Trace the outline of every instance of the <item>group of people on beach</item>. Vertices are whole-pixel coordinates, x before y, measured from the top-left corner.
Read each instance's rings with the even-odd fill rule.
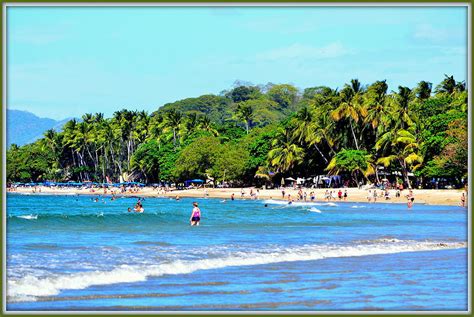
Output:
[[[251,188],[249,194],[251,199],[253,199],[258,200],[259,198],[260,193],[259,189],[256,189],[254,192],[254,188]],[[241,198],[244,198],[246,194],[246,193],[244,189],[245,188],[241,188]],[[232,194],[231,199],[234,200],[234,194]]]
[[[302,188],[300,188],[297,193],[296,198],[297,201],[302,201],[307,202],[308,200],[308,196],[307,192],[302,190]],[[327,201],[334,200],[336,200],[336,191],[332,191],[326,190],[323,199]],[[290,204],[296,200],[290,195],[292,194],[286,194],[285,188],[282,188],[281,192],[282,194],[282,199],[286,199],[288,202]],[[342,200],[346,201],[348,196],[347,190],[343,190],[345,191],[343,193],[341,189],[337,192],[337,196],[340,202]],[[309,192],[309,201],[313,202],[316,200],[316,196],[314,191]]]

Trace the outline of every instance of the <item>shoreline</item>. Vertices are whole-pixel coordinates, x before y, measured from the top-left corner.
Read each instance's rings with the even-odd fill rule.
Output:
[[[244,188],[245,196],[241,197],[241,188],[206,188],[194,189],[176,190],[160,193],[160,190],[146,187],[147,188],[140,188],[138,192],[115,193],[117,196],[132,197],[137,197],[174,198],[178,196],[181,198],[219,198],[229,200],[233,192],[236,200],[247,200],[251,199],[250,194],[251,187]],[[391,199],[387,200],[383,197],[377,197],[377,201],[368,202],[367,197],[368,190],[355,188],[341,188],[343,193],[346,189],[348,195],[347,200],[340,200],[337,196],[338,189],[302,189],[308,196],[306,202],[310,202],[310,192],[314,192],[316,197],[315,202],[328,202],[324,197],[325,190],[333,191],[336,198],[328,201],[332,202],[361,203],[407,203],[407,198],[408,190],[403,190],[400,197],[395,197],[395,190],[389,190]],[[461,206],[461,194],[466,191],[462,189],[414,189],[413,193],[415,197],[415,204],[438,205]],[[94,189],[94,193],[89,189],[77,189],[69,188],[65,189],[51,188],[42,186],[38,186],[36,192],[31,188],[18,188],[14,191],[7,191],[7,193],[14,193],[32,195],[88,195],[113,196],[109,189],[105,195],[103,189]],[[258,200],[274,199],[275,200],[288,200],[282,198],[282,191],[279,189],[259,189]],[[304,203],[304,199],[300,201],[296,200],[298,190],[285,188],[285,195],[290,194],[296,201]],[[382,190],[377,190],[378,194],[383,193]],[[254,187],[253,192],[257,191]],[[466,207],[468,202],[466,199]]]

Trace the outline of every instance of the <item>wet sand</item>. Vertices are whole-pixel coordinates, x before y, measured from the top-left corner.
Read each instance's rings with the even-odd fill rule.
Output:
[[[164,197],[205,197],[214,198],[230,199],[232,192],[236,200],[243,199],[251,199],[250,194],[251,188],[244,188],[245,195],[241,198],[241,188],[207,188],[179,190],[175,189],[164,193],[149,187],[145,188],[140,188],[138,192],[131,193],[129,192],[122,194],[117,189],[117,195],[122,196]],[[461,200],[461,196],[464,190],[450,189],[439,190],[429,189],[414,189],[415,203],[420,203],[434,205],[445,205],[460,206]],[[92,191],[89,189],[61,189],[38,186],[35,193],[32,188],[17,188],[14,192],[26,194],[64,194],[68,195],[72,194],[87,195],[104,195],[104,189],[95,189]],[[367,202],[368,189],[347,188],[347,202]],[[408,190],[403,190],[400,197],[395,197],[396,190],[389,190],[391,199],[387,200],[382,196],[378,197],[376,203],[407,203],[407,198]],[[275,199],[282,200],[282,191],[279,189],[259,189],[258,199]],[[316,196],[316,201],[324,201],[324,194],[327,189],[305,189],[302,191],[307,193],[307,201],[310,201],[310,192],[313,191]],[[285,195],[290,194],[292,198],[296,201],[298,190],[291,188],[285,188]],[[336,199],[331,201],[340,201],[337,195],[338,189],[328,189],[332,190]],[[384,194],[381,190],[377,190],[378,195]],[[112,195],[109,189],[105,195]],[[256,192],[255,187],[252,191]]]

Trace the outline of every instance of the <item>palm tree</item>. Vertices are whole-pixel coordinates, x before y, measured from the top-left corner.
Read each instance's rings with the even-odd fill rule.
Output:
[[[60,157],[62,150],[62,143],[59,134],[53,129],[48,129],[44,134],[42,141],[43,145],[42,150],[45,151],[46,149],[52,153],[53,160],[55,160],[51,163],[52,169],[56,172],[59,167],[63,167],[61,162]]]
[[[272,148],[268,154],[268,159],[271,166],[275,166],[279,172],[283,173],[289,170],[296,165],[303,161],[304,151],[301,147],[294,143],[294,139],[293,135],[289,129],[284,129],[280,127],[277,131],[275,138],[272,142]]]
[[[359,150],[359,146],[354,130],[354,126],[353,122],[358,123],[360,119],[367,116],[367,112],[365,108],[361,106],[362,101],[361,94],[360,83],[357,79],[353,79],[350,86],[346,84],[344,88],[340,91],[341,102],[338,108],[337,108],[331,112],[332,118],[336,121],[343,119],[348,119],[355,144],[357,150]]]
[[[211,119],[206,115],[205,115],[201,117],[199,121],[200,128],[205,131],[209,132],[215,136],[218,136],[219,134],[217,130],[213,127]]]
[[[400,127],[401,129],[405,129],[409,126],[413,124],[413,120],[410,116],[409,110],[409,106],[412,101],[414,97],[412,90],[407,87],[400,86],[398,87],[399,91],[397,95],[396,93],[394,97],[396,108],[395,112],[397,120],[397,124],[396,128]]]
[[[388,87],[385,80],[383,81],[378,81],[371,85],[368,89],[365,102],[367,107],[368,114],[366,120],[375,130],[384,120],[384,116],[387,112],[387,104],[386,95]]]
[[[375,140],[377,140],[378,136],[381,131],[382,126],[391,118],[390,107],[390,101],[387,97],[387,92],[388,86],[386,83],[386,79],[382,81],[377,81],[369,87],[365,96],[365,106],[367,113],[364,122],[370,126],[375,132]]]
[[[314,147],[321,156],[327,165],[328,160],[324,154],[319,148],[318,145],[322,140],[322,135],[320,131],[319,127],[315,121],[314,117],[313,112],[309,107],[305,106],[299,110],[296,115],[292,120],[291,124],[295,127],[293,131],[293,135],[300,143],[305,142]]]
[[[196,129],[198,126],[199,122],[197,114],[194,112],[187,114],[186,122],[185,127],[186,125],[186,130],[188,134],[192,134]]]
[[[254,116],[253,109],[250,105],[246,105],[242,103],[239,103],[237,107],[237,111],[236,116],[245,123],[246,127],[246,131],[248,135],[249,132],[249,127],[251,124],[252,120]]]
[[[424,81],[420,81],[415,91],[416,91],[416,96],[419,100],[423,101],[427,99],[431,96],[432,87],[432,83]]]
[[[155,139],[158,143],[158,147],[160,148],[161,147],[161,143],[163,132],[164,119],[162,115],[152,115],[151,119],[150,120],[149,129],[148,140],[153,139]]]
[[[419,168],[423,162],[423,158],[420,152],[421,145],[422,145],[418,138],[419,134],[415,129],[414,125],[405,130],[400,130],[396,132],[392,131],[386,132],[378,141],[375,146],[377,151],[382,150],[385,152],[385,156],[381,157],[377,160],[377,164],[383,164],[386,168],[395,162],[398,162],[402,170],[402,174],[410,189],[411,185],[408,176],[409,169],[415,170]]]
[[[63,128],[64,141],[64,145],[69,148],[71,152],[71,156],[73,164],[74,167],[78,167],[80,166],[80,162],[78,154],[76,150],[77,147],[76,144],[77,122],[76,119],[72,119],[67,122],[66,123]],[[83,179],[82,174],[82,172],[78,173],[81,181]],[[77,157],[77,163],[76,160],[76,155]]]
[[[456,82],[454,78],[454,76],[449,76],[445,74],[445,78],[436,88],[435,92],[438,93],[444,93],[450,95],[454,93],[456,88]]]
[[[176,149],[177,140],[177,136],[183,122],[183,117],[182,113],[173,109],[170,109],[166,114],[166,120],[165,125],[173,131],[173,138],[174,146]]]

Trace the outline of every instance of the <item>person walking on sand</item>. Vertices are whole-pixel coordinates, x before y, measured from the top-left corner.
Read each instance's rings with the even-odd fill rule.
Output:
[[[241,198],[243,198],[245,194],[245,192],[243,188],[241,188]]]
[[[374,204],[377,200],[377,192],[374,188],[373,195]]]
[[[235,200],[235,196],[233,192],[231,195],[231,200],[234,201]]]
[[[466,197],[464,191],[461,196],[461,206],[464,207],[465,207],[465,205]]]
[[[281,192],[282,192],[282,197],[284,200],[285,196],[285,191],[283,188]]]
[[[198,204],[197,202],[193,202],[193,209],[191,214],[190,221],[191,226],[199,226],[201,216],[201,212],[198,206]]]
[[[371,202],[372,198],[372,192],[373,191],[369,190],[367,195],[367,199],[369,203]]]
[[[346,201],[348,196],[347,191],[346,189],[344,192],[344,201]]]
[[[338,194],[339,201],[343,200],[342,199],[342,196],[343,194],[341,189],[339,189]]]

